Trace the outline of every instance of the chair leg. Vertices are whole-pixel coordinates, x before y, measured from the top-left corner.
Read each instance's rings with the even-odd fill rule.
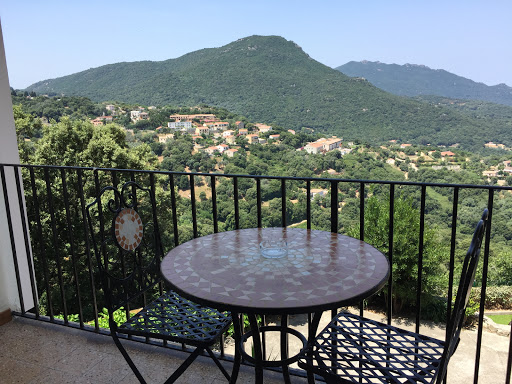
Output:
[[[238,313],[232,312],[232,317],[234,329],[234,334],[233,334],[235,342],[235,352],[233,364],[233,369],[231,375],[230,384],[234,384],[236,383],[240,368],[242,358],[240,349],[241,335],[240,316]]]
[[[203,352],[204,348],[205,347],[197,347],[189,356],[178,368],[165,382],[165,384],[172,383],[174,383],[185,371],[193,362],[197,357],[199,355]]]
[[[146,382],[128,354],[126,350],[119,339],[115,333],[116,332],[112,332],[112,337],[116,345],[128,364],[141,384],[146,384]]]
[[[232,379],[224,367],[220,362],[213,352],[210,348],[206,348],[207,353],[208,353],[214,362],[218,367],[229,382]]]

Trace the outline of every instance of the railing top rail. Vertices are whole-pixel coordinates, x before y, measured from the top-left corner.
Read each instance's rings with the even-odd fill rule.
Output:
[[[41,165],[25,164],[18,164],[0,163],[0,167],[46,168],[55,169],[83,170],[111,172],[134,172],[151,174],[190,176],[188,175],[207,177],[213,176],[231,178],[235,177],[239,178],[288,180],[305,181],[326,182],[355,183],[393,185],[408,186],[455,187],[472,189],[497,190],[512,190],[512,186],[505,186],[478,184],[462,184],[442,183],[424,182],[404,181],[382,180],[358,179],[329,178],[317,177],[302,177],[282,176],[260,175],[234,174],[210,173],[189,172],[181,171],[147,170],[143,170],[112,168],[84,167],[74,166]]]

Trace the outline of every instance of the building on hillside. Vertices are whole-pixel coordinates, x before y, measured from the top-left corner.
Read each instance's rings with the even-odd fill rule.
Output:
[[[105,109],[109,111],[114,112],[115,110],[115,106],[111,104],[109,104],[105,106]]]
[[[251,134],[246,136],[247,139],[249,144],[253,144],[258,143],[258,140],[259,138],[257,134]]]
[[[268,132],[272,130],[272,126],[266,125],[267,124],[256,123],[255,125],[260,133],[264,133]]]
[[[503,144],[499,144],[491,142],[489,142],[484,144],[484,147],[490,148],[494,148],[505,149],[505,145]]]
[[[264,138],[258,138],[258,143],[261,144],[266,144],[267,142],[268,141]]]
[[[445,152],[441,152],[441,157],[454,157],[455,155],[456,154],[450,151],[443,151]]]
[[[307,144],[304,148],[308,153],[315,154],[323,153],[328,152],[341,147],[342,140],[334,136],[330,138],[322,138],[314,142]]]
[[[319,195],[317,196],[323,197],[327,195],[328,191],[329,190],[322,189],[318,189],[314,188],[310,190],[310,199],[313,200],[315,196]]]
[[[295,135],[296,133],[296,131],[291,129],[290,129],[286,132],[292,133],[290,134]]]
[[[148,120],[149,118],[149,114],[140,110],[134,110],[130,112],[130,117],[133,122],[135,122],[141,120]]]
[[[216,146],[210,146],[205,149],[205,152],[210,155],[214,155],[214,154],[219,152],[219,148]]]
[[[483,176],[490,177],[497,177],[499,171],[497,170],[487,170],[482,172]]]
[[[210,131],[210,129],[206,126],[200,126],[195,129],[196,136],[197,135],[209,135]]]
[[[226,142],[229,144],[234,144],[236,143],[236,139],[237,137],[233,135],[231,136],[229,136],[225,138]]]
[[[134,110],[130,112],[130,117],[133,122],[137,121],[139,118],[140,111],[138,110]]]
[[[222,135],[225,138],[229,136],[233,136],[234,135],[234,131],[232,130],[227,130],[223,132]]]
[[[274,135],[269,135],[269,139],[274,140],[279,140],[280,136],[280,134],[272,134]]]
[[[173,122],[168,122],[168,128],[178,130],[188,129],[192,127],[192,122],[188,121],[177,121]]]
[[[229,157],[234,157],[234,154],[238,152],[238,149],[234,148],[232,148],[227,150],[226,149],[225,154]]]
[[[170,134],[171,133],[167,134],[159,134],[157,135],[159,143],[166,143],[168,140],[173,139],[174,139],[174,134]]]
[[[323,143],[315,142],[311,142],[313,143],[308,143],[304,148],[304,149],[307,153],[314,154],[319,154],[323,152]]]
[[[243,136],[247,135],[248,133],[248,129],[243,128],[239,128],[241,129],[238,129],[238,135]]]
[[[227,122],[221,122],[217,121],[219,122],[209,123],[207,124],[212,130],[217,131],[223,131],[229,128],[229,123]]]
[[[91,122],[94,126],[98,126],[103,125],[103,120],[98,118],[91,120]]]
[[[217,147],[219,151],[221,154],[230,148],[229,147],[229,146],[225,144],[220,144],[218,145],[217,146]]]
[[[245,126],[244,122],[240,121],[236,121],[235,124],[236,129],[240,130],[241,129],[245,128]]]
[[[413,145],[408,143],[404,143],[400,145],[400,148],[404,149],[405,148],[410,147]]]
[[[113,116],[100,116],[96,119],[99,119],[105,121],[105,123],[109,123],[113,121]]]
[[[176,115],[170,115],[169,117],[171,120],[175,120],[176,122],[183,121],[191,121],[195,119],[201,121],[208,120],[214,121],[217,117],[213,114],[194,114],[186,115],[174,114]]]

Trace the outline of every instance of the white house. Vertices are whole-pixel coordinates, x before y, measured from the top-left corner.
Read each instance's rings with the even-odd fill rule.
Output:
[[[192,122],[190,121],[177,121],[173,122],[168,122],[168,128],[173,129],[187,129],[192,128]]]

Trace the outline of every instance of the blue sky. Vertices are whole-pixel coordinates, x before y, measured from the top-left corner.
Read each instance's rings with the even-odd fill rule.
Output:
[[[240,38],[252,35],[278,35],[295,42],[314,59],[333,68],[351,61],[367,60],[401,64],[409,63],[426,65],[432,68],[445,70],[490,85],[502,83],[512,86],[512,0],[394,1],[292,1],[266,0],[250,1],[197,0],[192,2],[173,1],[61,1],[7,0],[0,4],[0,12],[10,83],[13,88],[24,88],[37,81],[63,76],[90,68],[121,61],[164,60],[177,57],[198,49],[222,46]]]

